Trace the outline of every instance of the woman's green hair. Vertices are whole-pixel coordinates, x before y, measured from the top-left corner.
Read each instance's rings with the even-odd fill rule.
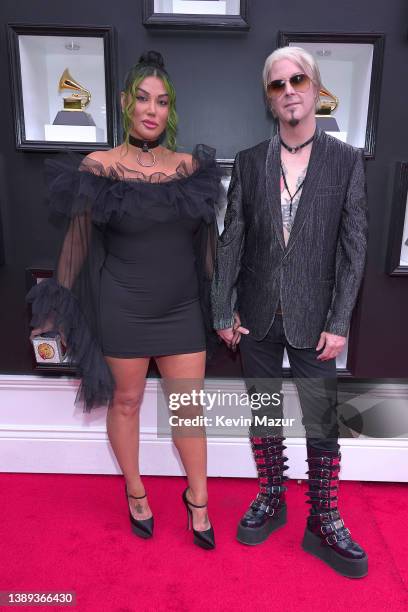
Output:
[[[141,56],[139,63],[132,67],[128,73],[125,80],[124,91],[126,95],[126,102],[122,113],[124,142],[128,147],[133,114],[136,102],[136,98],[139,85],[144,79],[150,76],[154,76],[161,79],[168,94],[169,107],[169,111],[166,129],[166,137],[165,146],[174,151],[176,150],[176,136],[178,120],[176,109],[176,94],[175,89],[164,67],[164,63],[161,54],[150,50],[148,53]]]

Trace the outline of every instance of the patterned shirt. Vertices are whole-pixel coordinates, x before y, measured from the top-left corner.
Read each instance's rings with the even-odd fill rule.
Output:
[[[281,197],[281,203],[283,227],[285,245],[287,245],[300,199],[302,191],[302,187],[297,191],[300,185],[301,185],[305,178],[307,170],[307,165],[300,173],[296,180],[295,187],[292,192],[292,194],[296,193],[296,194],[292,201],[292,210],[290,216],[290,204],[291,198],[286,188],[282,174],[280,179]],[[288,176],[288,171],[283,162],[282,163],[282,168],[287,179]]]

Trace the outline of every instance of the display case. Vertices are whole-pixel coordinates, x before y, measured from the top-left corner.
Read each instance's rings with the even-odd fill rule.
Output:
[[[248,0],[143,0],[143,24],[149,28],[194,29],[202,29],[207,30],[211,29],[222,30],[249,30],[248,15]]]
[[[3,266],[5,263],[5,250],[4,241],[3,226],[1,214],[1,208],[0,211],[0,266]]]
[[[111,148],[117,144],[117,96],[113,76],[114,56],[113,29],[109,27],[99,27],[8,24],[10,64],[17,149],[54,151],[68,147],[74,150],[87,151]]]
[[[392,276],[399,276],[408,275],[408,162],[398,162],[395,169],[391,215],[391,220],[388,239],[387,260],[387,272]]]

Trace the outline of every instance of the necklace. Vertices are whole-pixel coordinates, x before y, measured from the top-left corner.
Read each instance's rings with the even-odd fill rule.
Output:
[[[285,187],[290,199],[290,203],[289,216],[292,217],[292,209],[293,201],[295,197],[301,189],[302,188],[305,181],[305,177],[302,181],[298,187],[293,195],[291,193],[289,189],[284,170],[282,164],[282,162],[280,162],[281,171]]]
[[[155,154],[150,150],[157,147],[160,143],[159,139],[152,141],[138,139],[129,134],[129,144],[138,148],[142,150],[137,153],[137,160],[140,165],[144,167],[151,167],[156,165],[157,161]],[[141,157],[142,154],[149,154],[151,157],[151,163],[143,163]]]
[[[315,138],[315,134],[314,132],[313,136],[303,143],[292,147],[288,145],[283,141],[281,137],[280,136],[280,141],[283,147],[287,150],[292,154],[296,154],[299,150],[311,143],[314,139]]]

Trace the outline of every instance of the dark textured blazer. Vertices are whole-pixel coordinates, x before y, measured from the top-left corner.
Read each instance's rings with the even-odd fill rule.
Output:
[[[296,348],[316,347],[322,330],[346,337],[364,270],[367,246],[367,202],[363,152],[330,136],[318,129],[314,140],[304,185],[287,246],[284,241],[281,208],[280,175],[280,143],[278,135],[254,147],[238,153],[235,159],[228,195],[228,203],[223,232],[218,241],[216,262],[212,287],[212,306],[215,329],[231,327],[234,311],[239,312],[242,323],[256,340],[262,340],[270,330],[280,298],[286,336],[289,343]]]

